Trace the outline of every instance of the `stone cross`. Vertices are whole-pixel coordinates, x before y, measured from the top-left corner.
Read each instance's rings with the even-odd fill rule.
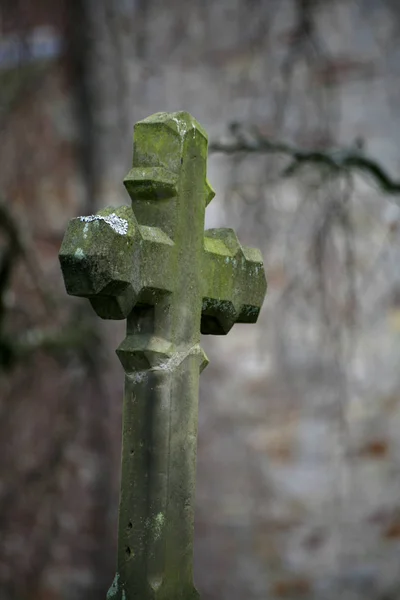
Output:
[[[60,260],[67,293],[88,298],[96,313],[104,319],[127,319],[127,336],[116,351],[126,373],[123,412],[122,468],[118,536],[117,574],[107,596],[111,600],[191,600],[199,597],[194,585],[192,568],[199,376],[208,361],[200,345],[200,334],[227,334],[235,322],[255,323],[267,289],[261,254],[258,250],[241,246],[233,229],[204,229],[205,207],[215,195],[206,178],[207,133],[187,112],[156,114],[136,124],[134,134],[133,167],[123,182],[132,200],[132,207],[107,208],[94,215],[70,220],[60,251]]]

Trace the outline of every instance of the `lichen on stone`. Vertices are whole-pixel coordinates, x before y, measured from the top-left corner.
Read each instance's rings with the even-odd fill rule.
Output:
[[[102,221],[106,222],[117,234],[124,235],[128,234],[128,221],[118,216],[114,213],[111,214],[106,216],[98,215],[80,216],[79,220],[86,223]],[[88,232],[84,230],[84,234]]]
[[[164,526],[165,518],[162,512],[160,512],[154,517],[153,526],[153,530],[154,540],[156,541],[160,538],[163,526]]]
[[[161,370],[167,371],[171,371],[181,363],[188,353],[189,352],[176,352],[170,357],[165,361],[159,364],[157,368]]]
[[[115,575],[114,579],[108,591],[106,596],[106,600],[113,600],[116,596],[118,592],[119,585],[119,574],[118,571]]]
[[[186,123],[181,119],[179,119],[173,116],[172,119],[172,120],[176,123],[178,132],[182,137],[187,132]]]
[[[146,379],[148,375],[148,371],[144,370],[145,371],[136,371],[129,375],[130,379],[135,383],[140,383],[146,380]]]

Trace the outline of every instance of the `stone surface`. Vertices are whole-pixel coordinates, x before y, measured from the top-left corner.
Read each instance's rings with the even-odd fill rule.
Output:
[[[99,316],[114,319],[128,319],[127,336],[116,351],[126,373],[123,421],[122,468],[117,573],[106,598],[122,600],[146,599],[187,600],[199,597],[193,585],[193,539],[199,373],[208,363],[200,344],[200,333],[226,334],[236,322],[256,323],[266,290],[266,281],[260,251],[242,247],[232,229],[216,229],[204,232],[205,209],[214,194],[206,178],[207,134],[187,112],[158,113],[135,125],[133,167],[124,182],[132,201],[132,207],[108,208],[93,216],[72,219],[59,252],[67,293],[88,298]]]

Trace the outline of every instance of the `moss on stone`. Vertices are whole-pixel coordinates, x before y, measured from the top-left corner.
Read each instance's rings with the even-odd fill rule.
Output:
[[[108,207],[97,214],[71,220],[60,251],[61,265],[68,293],[87,297],[98,314],[104,318],[128,318],[128,333],[117,352],[126,373],[123,420],[122,479],[119,517],[118,572],[107,596],[108,600],[193,600],[199,597],[193,584],[192,565],[197,413],[199,373],[209,362],[200,346],[200,333],[226,334],[236,322],[255,322],[265,295],[266,283],[260,252],[242,247],[233,229],[214,229],[204,232],[204,210],[215,194],[206,178],[207,134],[190,114],[179,112],[153,115],[135,125],[133,167],[124,182],[133,204],[118,208]]]

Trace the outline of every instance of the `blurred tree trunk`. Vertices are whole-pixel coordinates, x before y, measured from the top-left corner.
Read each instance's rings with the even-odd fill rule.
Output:
[[[2,378],[0,405],[0,432],[9,455],[0,460],[0,537],[0,600],[36,599],[47,597],[96,598],[104,597],[114,575],[119,470],[121,405],[118,395],[124,379],[117,360],[110,364],[116,345],[88,304],[69,304],[65,292],[60,290],[56,312],[42,316],[43,325],[61,326],[65,313],[77,307],[75,322],[94,332],[84,348],[65,352],[46,361],[39,350],[29,363],[17,363],[12,375]],[[57,221],[54,230],[48,230],[46,219],[38,217],[43,206],[46,212],[58,211],[62,222],[78,214],[94,213],[105,205],[124,202],[122,178],[131,160],[131,138],[128,126],[134,117],[129,111],[129,88],[126,77],[126,63],[135,51],[132,35],[133,2],[128,2],[122,12],[120,5],[109,0],[78,0],[57,5],[41,0],[28,7],[18,3],[0,6],[0,25],[6,24],[5,34],[17,35],[24,44],[35,28],[49,25],[57,30],[64,42],[60,61],[45,61],[41,80],[37,78],[35,61],[9,70],[14,81],[29,77],[29,98],[24,84],[19,86],[5,124],[13,152],[5,151],[0,171],[2,192],[13,201],[18,197],[20,213],[27,215],[26,227],[33,246],[42,244],[51,255],[45,257],[55,271],[62,227]],[[19,314],[20,309],[29,326],[36,326],[36,299],[24,292],[15,293],[20,302],[7,315],[8,322],[23,330],[27,326]],[[62,106],[62,119],[73,102],[73,133],[59,139],[57,115],[52,122],[42,104],[47,92],[56,95],[55,107]],[[72,158],[66,173],[62,171],[55,194],[44,198],[41,191],[52,182],[54,171],[63,160],[66,145]],[[28,437],[38,438],[19,445],[22,410]],[[66,190],[70,181],[77,182],[78,201]],[[25,285],[24,277],[17,273],[12,286]],[[45,141],[49,131],[55,146],[49,149]],[[109,385],[112,378],[122,382],[120,387]],[[0,238],[0,261],[4,243]],[[22,542],[28,535],[29,549]]]
[[[96,151],[96,130],[94,116],[94,92],[92,67],[93,41],[96,37],[93,28],[93,19],[90,18],[93,8],[88,0],[77,0],[67,4],[66,36],[67,58],[74,98],[76,120],[79,132],[78,137],[78,166],[81,170],[85,187],[84,211],[91,212],[96,212],[96,171],[95,166],[97,162]]]
[[[113,49],[104,33],[107,26],[107,1],[78,0],[69,3],[66,33],[68,48],[67,60],[72,80],[76,120],[78,127],[78,164],[84,184],[84,203],[81,214],[93,214],[108,202],[103,192],[111,187],[108,181],[113,169],[112,159],[107,150],[109,146],[107,140],[110,132],[104,126],[102,115],[106,112],[120,110],[117,106],[107,105],[108,101],[115,102],[115,97],[110,98],[109,89],[114,87],[113,74],[120,73],[120,65],[113,64]],[[91,486],[91,508],[88,516],[91,541],[90,562],[93,575],[93,584],[86,594],[92,599],[104,597],[113,577],[115,542],[115,522],[109,517],[115,514],[115,477],[112,472],[111,431],[111,411],[115,408],[117,399],[109,397],[105,380],[104,347],[109,342],[98,318],[89,306],[86,306],[85,316],[99,333],[99,343],[93,347],[88,373],[90,393],[82,399],[84,427],[86,432],[87,444],[97,463],[94,468],[96,475]],[[108,70],[108,76],[104,77],[104,70],[109,62],[112,68]]]

